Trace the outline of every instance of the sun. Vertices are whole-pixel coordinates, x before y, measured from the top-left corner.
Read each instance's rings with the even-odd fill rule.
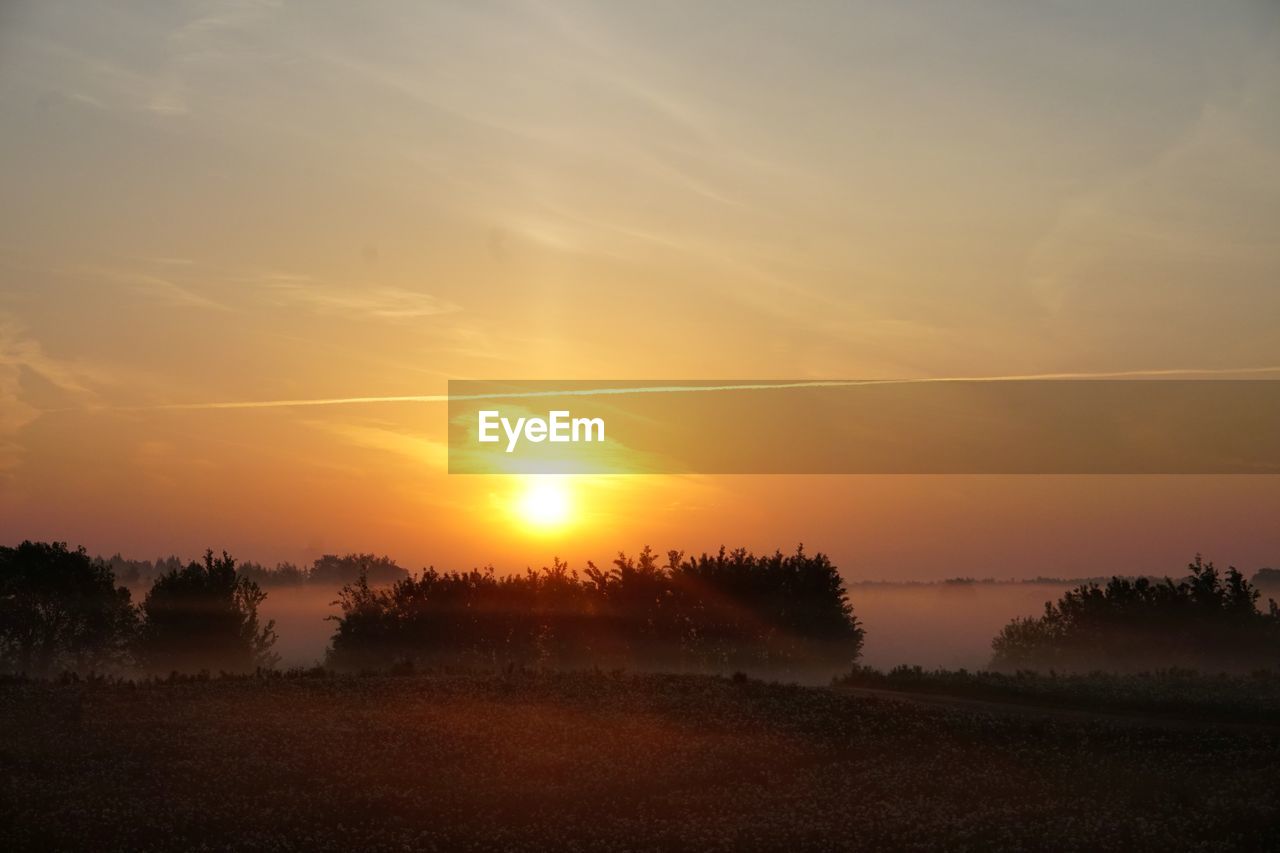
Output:
[[[515,515],[530,529],[547,532],[562,528],[570,522],[572,515],[572,501],[567,478],[560,476],[540,476],[529,478],[514,505]]]

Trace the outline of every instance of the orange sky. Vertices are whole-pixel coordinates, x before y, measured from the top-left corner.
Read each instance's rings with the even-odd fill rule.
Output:
[[[224,410],[163,408],[172,404],[444,393],[447,378],[644,379],[880,378],[1280,366],[1280,243],[1280,8],[1263,0],[1208,5],[1158,2],[1025,9],[1004,4],[812,4],[801,14],[777,4],[384,4],[197,4],[147,10],[18,1],[0,10],[0,186],[0,539],[55,538],[141,558],[217,547],[263,561],[308,559],[323,551],[385,551],[411,567],[606,559],[615,548],[806,545],[828,551],[851,577],[997,576],[1175,570],[1196,552],[1249,569],[1280,564],[1280,478],[634,477],[573,482],[565,524],[534,528],[518,512],[525,482],[444,474],[445,405],[390,403]]]

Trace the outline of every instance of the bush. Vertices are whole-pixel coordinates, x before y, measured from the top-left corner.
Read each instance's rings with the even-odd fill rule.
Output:
[[[492,571],[439,572],[432,568],[378,591],[364,577],[342,589],[337,603],[342,608],[329,657],[331,664],[350,667],[380,666],[398,660],[446,657],[490,663],[506,662],[575,664],[608,663],[707,667],[851,664],[860,654],[863,637],[837,570],[824,555],[793,554],[758,557],[741,549],[686,559],[681,552],[669,551],[665,565],[647,547],[634,559],[621,554],[607,571],[588,563],[583,577],[558,560],[540,571],[499,578]]]
[[[124,662],[137,625],[128,589],[116,586],[111,568],[100,560],[90,560],[83,549],[69,551],[65,543],[34,543],[27,540],[16,548],[0,547],[0,670],[39,676],[60,670],[86,671],[114,667]]]
[[[1225,577],[1198,556],[1183,581],[1113,578],[1103,587],[1088,583],[1066,593],[1057,603],[1046,603],[1042,617],[1013,620],[994,638],[992,668],[1002,670],[1035,669],[1137,671],[1179,667],[1211,671],[1243,671],[1280,665],[1280,619],[1273,604],[1266,614],[1257,610],[1258,593],[1235,568],[1228,568]]]
[[[276,639],[273,622],[260,627],[257,610],[266,595],[255,582],[238,575],[234,559],[225,553],[218,559],[208,550],[202,563],[193,561],[183,569],[170,571],[157,578],[142,605],[144,618],[138,651],[139,662],[153,671],[197,671],[203,669],[241,672],[274,665],[279,658],[270,650]]]

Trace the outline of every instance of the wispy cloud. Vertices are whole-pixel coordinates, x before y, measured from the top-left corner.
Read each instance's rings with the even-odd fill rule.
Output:
[[[139,10],[122,8],[95,10],[97,17],[80,27],[61,26],[26,36],[26,45],[54,61],[60,74],[42,82],[69,100],[100,110],[134,111],[159,117],[182,118],[196,115],[203,90],[190,80],[208,76],[202,72],[234,61],[235,34],[261,26],[281,7],[281,3],[246,0],[240,2],[198,3],[191,7],[192,17],[175,22],[169,15],[149,15]],[[137,42],[124,49],[111,50],[111,38],[103,38],[103,32],[116,34],[124,32]],[[67,69],[78,73],[68,76]]]
[[[316,281],[306,276],[286,274],[269,274],[257,278],[263,297],[277,305],[303,305],[321,313],[386,320],[408,320],[451,313],[461,310],[457,305],[428,294],[393,287],[379,286],[337,285]]]
[[[42,410],[27,399],[23,387],[24,374],[28,373],[62,391],[78,395],[91,395],[86,371],[68,362],[49,356],[38,341],[28,335],[20,324],[11,318],[0,315],[0,474],[14,467],[21,457],[22,447],[18,440],[19,432],[42,415]]]
[[[205,295],[204,288],[194,282],[180,280],[194,262],[177,258],[111,259],[92,259],[77,263],[47,257],[33,256],[14,259],[4,258],[4,266],[31,275],[45,276],[50,275],[97,282],[104,282],[143,297],[174,306],[224,311],[231,310],[231,305]]]
[[[169,279],[153,276],[141,275],[139,276],[121,276],[136,291],[173,305],[218,310],[229,310],[227,306],[208,298]]]
[[[1164,288],[1182,271],[1194,272],[1196,263],[1211,263],[1236,271],[1236,275],[1274,263],[1273,216],[1280,184],[1280,152],[1266,140],[1270,132],[1261,108],[1280,97],[1280,63],[1269,57],[1252,63],[1237,89],[1208,96],[1177,132],[1133,167],[1098,181],[1069,198],[1029,252],[1029,281],[1033,295],[1048,312],[1058,313],[1081,291],[1097,290],[1086,296],[1106,299],[1111,293],[1096,287],[1100,269],[1108,265],[1151,266],[1150,287]],[[1122,294],[1142,284],[1129,282]]]
[[[55,262],[29,264],[29,269],[103,280],[145,297],[177,307],[230,311],[266,304],[281,307],[301,307],[316,313],[358,319],[405,321],[457,312],[462,309],[458,305],[430,294],[389,286],[338,283],[319,279],[304,273],[279,272],[257,273],[206,267],[188,258],[147,257],[124,260],[104,260],[75,265],[65,265]],[[218,299],[205,295],[217,289]]]
[[[308,421],[309,425],[338,436],[357,446],[393,453],[442,471],[447,467],[448,447],[445,443],[384,426],[320,421]]]

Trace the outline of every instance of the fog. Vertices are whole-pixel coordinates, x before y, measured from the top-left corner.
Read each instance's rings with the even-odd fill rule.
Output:
[[[274,650],[280,655],[282,667],[311,666],[322,662],[327,646],[336,626],[328,617],[340,614],[339,608],[332,604],[339,597],[336,589],[306,585],[294,586],[266,587],[267,596],[258,611],[261,621],[274,620],[278,639]]]
[[[882,669],[901,664],[915,664],[930,668],[981,668],[989,662],[991,638],[1013,617],[1039,615],[1046,601],[1057,599],[1070,585],[1030,583],[988,584],[938,584],[906,585],[854,584],[848,589],[855,613],[867,632],[862,663]],[[325,617],[339,612],[332,604],[338,591],[310,586],[290,587],[267,587],[268,596],[259,611],[262,620],[274,619],[279,637],[276,647],[283,667],[310,666],[321,661],[335,625]]]
[[[862,663],[883,669],[900,664],[912,664],[930,668],[984,668],[991,657],[990,642],[999,630],[1014,617],[1041,615],[1045,602],[1057,599],[1073,585],[1040,583],[964,584],[939,583],[915,585],[855,585],[850,588],[850,599],[866,633]]]

